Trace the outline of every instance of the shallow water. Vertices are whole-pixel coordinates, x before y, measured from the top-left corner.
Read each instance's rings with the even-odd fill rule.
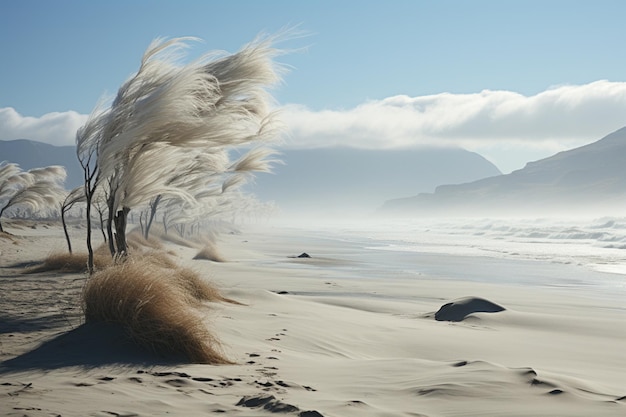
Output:
[[[550,287],[569,287],[589,291],[600,291],[609,296],[626,296],[626,218],[603,218],[599,219],[450,219],[398,220],[379,222],[344,223],[318,226],[313,234],[322,239],[332,239],[347,247],[358,247],[363,250],[353,252],[356,261],[365,262],[362,267],[354,266],[356,276],[374,278],[391,274],[409,279],[419,277],[440,279]]]

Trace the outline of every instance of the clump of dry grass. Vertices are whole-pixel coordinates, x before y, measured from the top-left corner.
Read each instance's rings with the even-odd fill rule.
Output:
[[[178,264],[170,257],[168,253],[161,251],[151,251],[139,254],[133,253],[131,257],[136,261],[141,261],[148,262],[153,265],[161,268],[174,269],[178,268]]]
[[[179,268],[173,271],[173,283],[181,289],[186,294],[191,297],[190,303],[207,301],[212,302],[224,302],[241,305],[241,303],[229,298],[223,296],[216,287],[204,280],[194,271],[188,268]]]
[[[226,262],[225,258],[219,252],[216,246],[212,243],[208,242],[204,246],[193,258],[195,260],[207,260],[215,262]]]
[[[158,234],[159,238],[163,241],[169,242],[180,246],[188,247],[190,248],[195,247],[194,243],[188,240],[173,233],[162,233]]]
[[[163,249],[163,245],[161,241],[155,237],[149,236],[147,240],[138,230],[134,230],[127,234],[127,244],[131,250],[142,250],[146,248],[157,250]]]
[[[219,343],[206,327],[197,308],[200,302],[191,300],[200,298],[195,285],[185,274],[177,275],[178,269],[166,268],[157,265],[148,258],[135,259],[131,257],[124,262],[110,267],[94,274],[85,287],[83,299],[86,322],[100,321],[117,323],[123,326],[133,340],[142,345],[163,354],[183,354],[194,363],[217,364],[232,363],[219,351]]]
[[[94,256],[98,255],[112,257],[108,244],[109,243],[101,243],[94,251]]]
[[[57,271],[67,273],[80,273],[87,272],[88,254],[84,253],[53,253],[47,256],[40,264],[27,268],[23,273],[35,273]],[[94,257],[94,265],[96,269],[101,269],[105,268],[113,263],[110,255],[96,254],[95,252]]]

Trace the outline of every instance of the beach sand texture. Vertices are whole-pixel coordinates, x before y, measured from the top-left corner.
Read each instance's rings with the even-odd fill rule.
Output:
[[[165,358],[134,346],[115,325],[83,324],[80,295],[85,282],[84,275],[52,272],[23,275],[23,268],[66,246],[58,224],[28,226],[9,222],[0,245],[0,416],[203,416],[217,414],[237,416],[281,415],[310,417],[391,416],[626,416],[626,311],[620,294],[609,295],[590,286],[551,285],[555,272],[567,275],[576,265],[546,265],[545,284],[528,285],[504,278],[501,283],[463,279],[469,264],[512,276],[527,266],[542,271],[541,261],[505,261],[484,257],[439,257],[433,254],[430,269],[442,259],[452,271],[445,279],[420,269],[420,263],[409,253],[373,250],[359,241],[276,227],[252,228],[219,237],[218,247],[224,263],[194,258],[199,249],[166,243],[172,258],[216,284],[223,294],[243,304],[205,303],[206,326],[220,339],[224,353],[235,365],[197,365]],[[465,309],[459,321],[435,320],[435,314],[443,305],[455,301]],[[471,313],[485,308],[480,298],[499,305],[504,311]],[[296,258],[305,251],[311,258]],[[78,240],[82,231],[72,230]]]

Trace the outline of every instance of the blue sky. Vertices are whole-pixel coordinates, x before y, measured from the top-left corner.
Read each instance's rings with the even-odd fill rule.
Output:
[[[157,1],[137,0],[129,1],[5,0],[0,3],[0,140],[17,139],[16,135],[58,144],[70,144],[74,136],[63,133],[76,128],[104,93],[112,94],[137,68],[143,51],[154,37],[197,36],[205,41],[194,46],[191,56],[217,49],[234,52],[261,32],[273,33],[291,25],[308,34],[277,45],[294,51],[278,60],[291,68],[282,85],[274,92],[279,104],[287,106],[287,124],[294,123],[290,139],[292,146],[324,146],[395,147],[439,144],[464,147],[484,155],[506,172],[523,166],[525,162],[590,142],[626,124],[626,31],[624,27],[626,1],[444,1],[395,0],[383,1]]]

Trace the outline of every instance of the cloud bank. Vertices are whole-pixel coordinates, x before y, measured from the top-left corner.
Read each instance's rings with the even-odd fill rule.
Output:
[[[8,108],[0,108],[0,140],[28,139],[59,146],[72,145],[75,143],[75,137],[77,129],[87,121],[87,115],[83,115],[73,111],[48,113],[40,117],[30,117],[22,115],[9,106]]]
[[[285,106],[284,119],[291,128],[287,146],[300,148],[334,146],[345,146],[374,149],[381,148],[405,148],[423,146],[459,146],[470,149],[485,148],[497,146],[539,148],[549,148],[563,144],[572,145],[591,142],[610,132],[626,125],[626,82],[597,81],[589,84],[559,86],[529,97],[510,91],[493,91],[487,90],[474,94],[454,94],[446,93],[419,97],[395,96],[381,100],[369,101],[352,109],[315,111],[296,105]]]
[[[420,97],[398,96],[369,101],[351,109],[314,111],[300,105],[288,105],[283,108],[283,118],[289,128],[289,134],[283,146],[291,148],[311,148],[337,146],[373,149],[406,148],[425,146],[458,146],[481,153],[505,171],[517,168],[529,161],[594,141],[626,125],[626,82],[597,81],[588,84],[556,86],[533,96],[525,96],[515,92],[486,90],[475,94],[458,94],[444,93]],[[70,145],[74,143],[75,132],[85,121],[87,116],[72,111],[46,114],[40,117],[29,117],[21,115],[12,108],[0,108],[0,140],[26,138],[56,145]]]

